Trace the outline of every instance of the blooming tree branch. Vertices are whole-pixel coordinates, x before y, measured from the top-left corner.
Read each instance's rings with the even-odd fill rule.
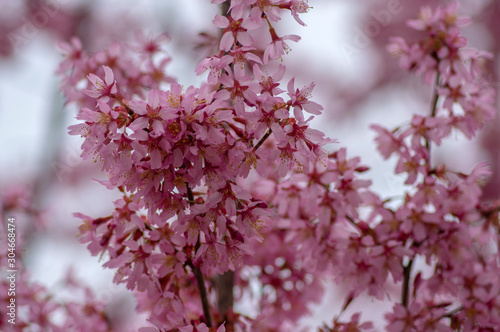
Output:
[[[436,83],[430,115],[414,114],[409,124],[391,131],[375,124],[377,149],[385,159],[396,155],[395,174],[405,174],[408,189],[399,205],[381,198],[360,175],[368,170],[359,157],[349,158],[345,147],[328,153],[324,145],[333,142],[309,124],[324,108],[310,98],[315,83],[299,88],[294,78],[282,84],[287,68],[280,61],[290,50],[288,41],[299,42],[300,36],[282,34],[277,23],[287,12],[301,25],[305,25],[300,16],[310,8],[305,0],[284,1],[212,0],[224,10],[212,20],[222,33],[215,53],[198,63],[196,74],[208,72],[204,84],[186,88],[164,72],[170,58],[162,49],[169,36],[150,38],[139,34],[135,43],[114,44],[107,50],[89,55],[77,39],[61,46],[67,56],[59,67],[66,99],[79,105],[78,124],[69,127],[70,134],[83,136],[82,157],[99,163],[107,178],[102,184],[123,193],[108,216],[97,218],[81,214],[80,239],[93,255],[105,257],[105,267],[117,270],[114,282],[125,284],[138,298],[138,310],[145,312],[152,327],[144,327],[143,331],[258,330],[290,330],[324,294],[322,278],[330,275],[350,289],[343,311],[363,293],[380,300],[387,300],[388,284],[401,284],[401,298],[385,316],[388,331],[475,329],[498,327],[498,266],[497,251],[477,248],[497,242],[498,206],[481,205],[481,180],[490,173],[483,162],[467,174],[454,171],[447,165],[431,165],[431,146],[438,145],[457,129],[470,139],[494,114],[494,93],[482,81],[481,64],[490,55],[463,47],[467,44],[459,29],[469,21],[456,15],[456,4],[435,9],[423,8],[418,19],[407,22],[411,28],[421,32],[421,39],[410,44],[400,37],[392,40],[387,50],[398,57],[402,68],[422,76],[424,84]],[[373,329],[372,322],[362,322],[360,313],[355,313],[347,323],[338,316],[320,329],[325,331]],[[233,301],[242,301],[246,294],[257,299],[256,315],[248,317],[231,309]],[[419,261],[434,272],[424,279]],[[233,274],[228,287],[220,284],[221,277]],[[239,292],[222,304],[234,287]],[[457,262],[466,262],[472,269],[461,269]],[[250,283],[259,284],[259,292],[255,294]],[[259,47],[258,39],[264,40],[265,48]],[[88,85],[82,89],[77,86],[82,81]]]

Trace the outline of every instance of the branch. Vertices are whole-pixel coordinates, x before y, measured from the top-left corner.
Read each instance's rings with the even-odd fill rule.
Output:
[[[228,16],[229,6],[230,8],[229,2],[230,1],[226,1],[221,4],[221,15],[226,17]],[[221,34],[223,30],[221,28]]]
[[[192,269],[196,279],[200,295],[200,297],[205,318],[207,327],[212,327],[212,321],[206,288],[203,274],[199,267],[195,267],[192,261],[189,260],[185,263]],[[195,247],[199,247],[199,240],[198,242]]]
[[[411,259],[410,260],[407,265],[403,267],[403,274],[402,295],[401,302],[403,306],[408,307],[409,294],[410,290],[410,282],[412,266],[414,261],[415,260]],[[430,117],[435,117],[437,109],[437,104],[439,97],[438,91],[437,90],[439,86],[440,78],[440,74],[438,70],[436,73],[436,78],[433,99],[431,107]],[[430,157],[431,147],[429,139],[425,138],[425,147],[429,154],[429,158],[428,162],[430,165]],[[438,65],[439,67],[439,60]]]
[[[220,274],[215,277],[215,283],[217,294],[217,308],[219,313],[226,322],[226,324],[228,320],[227,315],[232,309],[234,300],[233,296],[234,280],[234,272],[229,269],[226,273]],[[229,1],[225,1],[220,5],[221,15],[227,18],[230,7]],[[223,28],[220,31],[220,38],[222,38],[223,32]],[[224,69],[220,72],[222,73],[225,71]],[[231,68],[232,68],[233,64],[230,64]]]
[[[414,260],[412,259],[411,258],[407,265],[403,268],[403,278],[402,291],[402,295],[401,302],[404,307],[408,307],[409,294],[410,288],[410,283],[411,271]]]
[[[215,280],[217,292],[217,305],[219,313],[224,321],[228,322],[228,315],[232,308],[234,300],[233,292],[234,280],[234,271],[229,270],[223,274],[215,276]]]
[[[448,313],[445,314],[440,317],[439,318],[438,320],[445,318],[450,318],[458,313],[464,309],[464,306],[461,306],[453,310]]]
[[[439,86],[440,77],[440,73],[438,72],[437,71],[433,98],[430,115],[431,117],[435,117],[437,109],[437,104],[439,97],[437,89]],[[431,145],[430,147],[430,142],[426,137],[425,146],[429,153],[429,159],[430,157],[430,151]],[[439,66],[439,61],[438,64]]]
[[[192,269],[196,279],[198,286],[200,297],[205,318],[207,327],[212,327],[212,321],[207,293],[203,274],[200,268],[195,266],[191,261],[186,262]],[[186,182],[188,200],[190,205],[194,204],[194,195],[191,189]],[[195,253],[197,252],[200,246],[200,240],[198,235],[198,240],[195,246]]]
[[[195,203],[194,200],[194,195],[188,183],[186,182],[187,193],[188,199],[189,204],[192,205]]]
[[[253,151],[254,152],[260,147],[271,134],[272,132],[273,131],[269,128],[265,135],[260,139],[258,143],[254,146]]]

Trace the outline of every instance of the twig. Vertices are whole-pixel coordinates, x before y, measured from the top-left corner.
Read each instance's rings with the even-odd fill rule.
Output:
[[[402,293],[402,297],[401,302],[404,307],[408,307],[409,294],[410,290],[410,280],[412,267],[414,260],[412,259],[411,258],[407,265],[403,268],[403,276]]]
[[[196,279],[200,295],[200,297],[207,327],[212,327],[212,321],[206,288],[205,284],[204,277],[199,267],[195,267],[192,261],[188,260],[186,263],[193,271],[194,275]],[[199,241],[196,245],[199,246]]]
[[[465,306],[461,306],[441,316],[438,320],[442,319],[443,318],[450,318],[458,313],[465,308],[463,307]]]
[[[436,115],[437,108],[437,104],[439,97],[439,95],[437,90],[439,86],[440,78],[440,74],[439,71],[436,75],[436,79],[434,92],[430,117],[435,117]],[[430,157],[430,142],[426,137],[425,146],[426,148],[429,153],[429,159]]]
[[[195,267],[191,261],[186,262],[191,268],[195,276],[198,286],[200,297],[205,318],[207,327],[212,327],[212,321],[207,293],[204,277],[199,267]],[[190,205],[194,204],[194,195],[191,189],[186,182],[188,200]],[[200,246],[200,240],[198,236],[198,240],[195,246],[195,252],[197,252]]]
[[[410,259],[407,265],[403,267],[403,274],[402,295],[401,302],[403,306],[408,307],[410,288],[411,271],[414,260]],[[438,99],[439,99],[438,89],[440,80],[440,74],[441,73],[437,72],[433,97],[431,108],[430,117],[436,117]],[[429,139],[425,138],[425,147],[429,154],[429,158],[428,162],[430,165],[430,157],[431,147]]]
[[[272,132],[273,131],[269,128],[265,135],[260,139],[258,143],[254,146],[253,151],[255,152],[265,141],[271,134]]]

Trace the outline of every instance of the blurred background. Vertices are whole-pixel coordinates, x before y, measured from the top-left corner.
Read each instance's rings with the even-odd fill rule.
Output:
[[[205,78],[194,73],[195,65],[207,55],[199,46],[217,29],[210,23],[219,9],[205,0],[174,1],[126,0],[77,1],[73,0],[0,0],[0,183],[2,218],[15,216],[24,240],[22,261],[32,280],[59,294],[61,299],[75,295],[59,291],[69,268],[73,268],[73,275],[91,288],[98,299],[106,303],[109,316],[140,323],[140,317],[134,317],[134,303],[132,297],[122,288],[112,284],[113,272],[102,269],[97,257],[91,257],[84,245],[80,245],[77,239],[79,222],[71,213],[80,212],[95,217],[106,215],[112,208],[112,200],[118,196],[92,179],[105,179],[95,164],[79,159],[81,139],[67,135],[67,126],[76,123],[74,106],[66,106],[58,90],[60,82],[54,71],[62,58],[56,44],[78,35],[87,51],[104,50],[113,41],[129,41],[137,30],[153,35],[165,32],[172,38],[167,48],[173,60],[166,70],[184,86],[197,85]],[[372,168],[365,176],[373,181],[373,188],[384,197],[402,195],[404,178],[393,175],[394,160],[385,161],[377,154],[369,124],[377,123],[391,129],[409,120],[411,113],[428,113],[432,88],[423,86],[421,79],[398,69],[397,62],[386,53],[385,48],[390,36],[403,36],[411,40],[413,36],[405,26],[405,21],[416,16],[421,5],[447,4],[449,1],[374,0],[352,1],[330,0],[310,0],[311,11],[301,16],[307,27],[299,26],[290,15],[277,26],[283,34],[299,34],[302,39],[283,60],[288,69],[286,80],[296,75],[296,86],[302,86],[314,81],[313,99],[324,107],[324,112],[312,125],[337,141],[330,149],[346,147],[350,156],[361,156],[364,164]],[[490,161],[494,174],[485,188],[485,200],[498,199],[500,188],[500,143],[499,122],[498,118],[486,126],[481,135],[469,142],[460,134],[455,134],[440,147],[433,150],[434,160],[446,160],[455,170],[467,172],[480,160]],[[473,17],[473,23],[463,31],[470,46],[491,52],[494,57],[488,66],[489,80],[498,89],[500,38],[500,0],[460,0],[459,12]],[[328,305],[318,305],[314,316],[304,321],[304,326],[318,326],[323,321],[330,321],[343,303],[331,299],[343,298],[342,290],[332,288],[326,295]],[[372,303],[374,310],[365,310],[363,320],[380,318],[379,303]]]

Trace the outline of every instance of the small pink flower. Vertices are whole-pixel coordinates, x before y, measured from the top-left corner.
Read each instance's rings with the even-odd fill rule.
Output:
[[[232,59],[230,55],[225,55],[221,57],[218,56],[208,57],[202,60],[198,65],[196,69],[196,75],[200,75],[208,69],[209,70],[208,81],[209,84],[214,84],[218,83],[218,80],[221,74],[223,69],[231,63]]]
[[[82,44],[80,40],[76,37],[72,37],[68,43],[63,42],[58,43],[58,47],[61,49],[61,53],[63,54],[65,58],[59,65],[55,73],[61,74],[65,73],[65,72],[73,67],[79,67],[84,60],[86,55],[82,48]]]
[[[135,131],[150,127],[152,129],[151,134],[154,136],[162,134],[165,132],[165,127],[166,121],[178,118],[178,114],[172,109],[168,109],[160,104],[160,94],[166,94],[155,89],[149,91],[147,104],[146,102],[134,100],[129,102],[130,108],[138,114],[143,116],[136,119],[129,127],[131,129]]]
[[[117,92],[116,82],[113,72],[111,68],[107,66],[103,66],[105,74],[105,79],[103,80],[95,74],[91,73],[87,76],[89,81],[94,85],[94,90],[85,89],[81,90],[86,93],[90,97],[102,100],[103,102],[107,102],[109,99],[109,97],[113,97]]]
[[[239,16],[233,17],[238,14],[232,10],[231,15],[225,16],[217,15],[213,21],[213,24],[222,29],[224,33],[220,42],[220,49],[227,52],[238,42],[244,46],[253,46],[253,39],[250,35],[247,30],[251,30],[256,28],[260,25],[256,21],[256,11],[252,10],[249,17],[244,18]]]
[[[260,90],[256,82],[255,84],[250,76],[240,76],[244,73],[235,70],[234,74],[230,71],[221,76],[219,81],[224,85],[225,89],[218,92],[216,96],[223,99],[231,99],[234,103],[234,108],[237,116],[241,116],[245,113],[245,104],[255,105],[257,98],[257,92]]]
[[[312,83],[311,84],[299,90],[294,88],[294,82],[295,78],[292,78],[288,84],[288,94],[290,97],[290,105],[294,108],[294,112],[295,118],[299,121],[304,121],[303,115],[301,111],[304,110],[310,114],[319,115],[323,109],[323,107],[317,103],[309,100],[312,91],[315,85],[316,84]]]
[[[401,138],[396,136],[394,133],[390,132],[386,129],[378,125],[373,124],[369,127],[376,131],[378,135],[375,139],[375,141],[377,144],[377,149],[386,160],[394,153],[399,154],[404,151],[408,149],[405,143]]]
[[[285,75],[286,67],[280,64],[276,69],[271,75],[263,73],[257,64],[253,66],[253,73],[259,82],[262,88],[261,93],[266,93],[266,92],[272,96],[280,94],[285,91],[279,88],[279,83]]]
[[[279,7],[284,9],[288,9],[290,10],[292,15],[297,22],[303,26],[307,25],[300,19],[299,14],[306,13],[311,8],[308,4],[308,0],[292,0],[288,2],[283,2],[279,4]]]
[[[282,37],[279,37],[274,29],[275,28],[270,28],[270,32],[272,40],[267,46],[264,52],[263,59],[265,64],[267,64],[269,59],[276,59],[282,57],[286,53],[290,52],[290,48],[285,42],[285,40],[289,40],[297,42],[302,38],[296,35],[286,35]]]
[[[237,47],[229,52],[229,57],[232,61],[234,71],[240,71],[239,76],[243,76],[245,72],[246,65],[251,66],[252,62],[254,63],[263,64],[259,57],[251,52],[255,48],[249,47]]]
[[[154,54],[158,53],[162,50],[162,46],[170,41],[170,37],[165,33],[159,35],[155,37],[146,36],[143,32],[136,32],[135,37],[138,45],[134,45],[134,49],[141,54],[141,56],[148,58],[152,57]]]

